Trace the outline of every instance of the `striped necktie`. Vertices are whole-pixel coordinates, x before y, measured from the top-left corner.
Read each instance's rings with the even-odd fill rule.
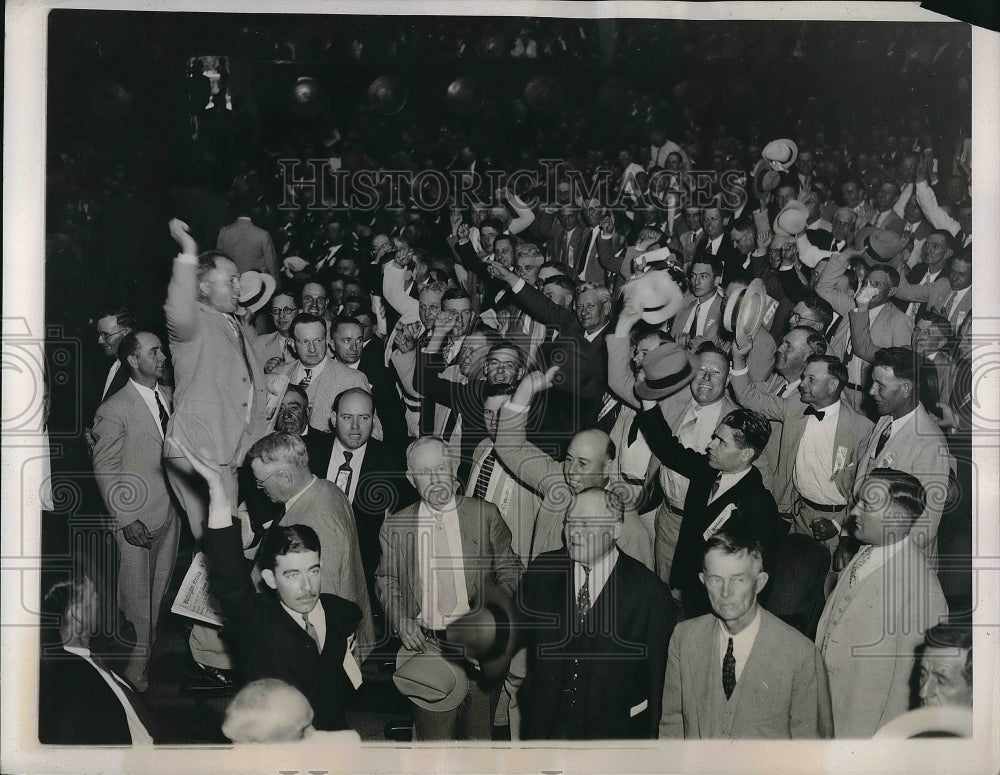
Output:
[[[495,450],[492,448],[482,462],[473,493],[473,497],[485,499],[496,460]]]

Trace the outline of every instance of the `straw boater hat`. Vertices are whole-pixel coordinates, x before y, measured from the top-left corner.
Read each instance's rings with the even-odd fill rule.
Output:
[[[724,329],[734,334],[734,339],[741,348],[751,341],[760,329],[768,306],[766,289],[763,282],[759,279],[753,279],[746,288],[742,288],[731,296],[727,296],[723,308],[723,325]]]
[[[247,315],[252,315],[264,307],[270,300],[276,288],[276,279],[269,274],[258,272],[254,270],[249,270],[240,275],[240,288],[239,305],[247,309]]]

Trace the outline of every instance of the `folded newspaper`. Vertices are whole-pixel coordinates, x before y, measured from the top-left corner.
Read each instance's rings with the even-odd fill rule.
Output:
[[[198,552],[194,557],[190,566],[186,573],[176,597],[171,607],[171,612],[213,625],[222,625],[224,620],[218,604],[211,594],[209,587],[209,575],[206,558],[203,552]]]

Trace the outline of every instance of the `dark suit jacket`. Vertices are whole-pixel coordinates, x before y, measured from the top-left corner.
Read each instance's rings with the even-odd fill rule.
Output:
[[[124,708],[98,671],[79,656],[60,650],[41,659],[39,690],[39,742],[46,744],[73,745],[131,745],[132,741]],[[151,736],[156,734],[150,729]]]
[[[554,364],[561,366],[562,378],[554,387],[554,395],[566,392],[573,396],[573,402],[555,401],[547,413],[546,427],[551,427],[552,433],[573,433],[584,428],[594,427],[607,385],[607,356],[604,337],[615,329],[613,320],[609,320],[605,328],[592,342],[587,339],[574,310],[559,307],[534,288],[526,284],[515,295],[515,301],[532,318],[558,330],[560,335],[555,342],[543,342],[539,348],[539,357],[542,370]],[[561,413],[559,420],[548,421]]]
[[[202,538],[209,560],[212,587],[226,618],[226,632],[230,635],[244,680],[249,681],[267,677],[280,679],[299,689],[309,700],[315,714],[313,723],[318,730],[348,729],[344,713],[353,694],[353,688],[343,668],[347,638],[355,629],[361,617],[361,611],[355,603],[333,595],[321,594],[320,600],[326,614],[326,636],[323,651],[319,651],[316,644],[282,607],[277,595],[268,590],[261,594],[255,592],[240,549],[238,528],[232,526],[222,529],[208,529]]]
[[[369,586],[373,586],[375,573],[381,554],[379,532],[387,513],[393,513],[404,506],[417,500],[417,493],[406,479],[404,462],[401,448],[371,438],[367,444],[354,497],[351,506],[357,530],[362,562]],[[317,466],[314,470],[317,476],[325,477],[329,467],[335,437],[331,434],[326,434],[330,439],[323,456],[317,460]],[[312,429],[305,439],[313,435]]]
[[[382,424],[384,441],[404,448],[409,442],[404,410],[397,384],[397,375],[395,369],[385,364],[385,346],[383,340],[374,337],[362,350],[359,368],[369,380],[374,406]]]
[[[701,599],[703,609],[707,606],[707,597],[698,576],[705,545],[704,532],[728,505],[734,505],[736,510],[724,525],[724,529],[743,529],[755,534],[765,546],[765,569],[770,570],[769,563],[778,542],[788,529],[788,525],[779,517],[774,497],[764,487],[759,470],[753,466],[739,482],[709,505],[708,500],[718,471],[709,466],[707,456],[686,448],[678,442],[663,415],[662,409],[658,406],[639,414],[640,427],[652,451],[662,464],[687,477],[690,482],[685,501],[684,512],[669,584],[684,591],[686,611],[697,610],[698,606],[689,609],[689,597],[693,595]]]
[[[568,673],[577,646],[587,655],[578,662],[585,694],[580,699],[584,714],[583,729],[585,739],[656,738],[659,721],[668,644],[676,621],[668,587],[638,561],[622,552],[602,592],[592,603],[587,630],[596,634],[572,639],[576,626],[576,596],[571,559],[565,548],[538,555],[526,571],[515,599],[518,612],[525,617],[523,627],[528,653],[528,672],[520,693],[523,739],[551,739]]]
[[[111,360],[102,360],[100,368],[94,367],[87,384],[84,400],[84,425],[88,427],[92,426],[96,411],[102,402],[116,393],[128,383],[129,377],[128,367],[120,366],[112,380],[106,395],[102,399],[102,392],[111,364]]]

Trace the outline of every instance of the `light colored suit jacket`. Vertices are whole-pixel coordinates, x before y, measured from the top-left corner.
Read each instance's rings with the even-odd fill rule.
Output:
[[[507,594],[513,596],[525,567],[511,549],[511,533],[494,505],[480,499],[456,496],[464,570],[470,606],[488,583],[494,585]],[[418,542],[419,501],[387,517],[380,531],[382,555],[376,575],[376,591],[391,627],[398,627],[402,621],[416,618],[420,612],[423,579],[420,572]]]
[[[781,424],[777,459],[772,489],[780,512],[790,514],[795,490],[793,476],[798,447],[808,419],[804,413],[807,405],[803,403],[797,393],[781,398],[761,390],[743,374],[732,377],[732,384],[738,399],[743,406]],[[849,406],[846,402],[841,401],[830,464],[831,479],[847,500],[851,497],[858,460],[862,447],[873,426],[872,422]],[[811,531],[808,525],[801,525],[809,535]]]
[[[499,460],[525,486],[541,496],[541,504],[537,512],[529,559],[533,559],[540,554],[564,547],[563,529],[566,513],[573,500],[573,495],[564,477],[561,464],[538,447],[527,442],[525,428],[528,412],[522,409],[513,409],[508,405],[502,408],[495,446]],[[636,513],[634,502],[627,502],[623,525],[617,543],[621,550],[653,569],[652,538]],[[612,486],[627,499],[635,496],[631,488]]]
[[[296,359],[290,348],[285,346],[286,338],[276,331],[271,333],[258,336],[252,341],[252,346],[260,363],[265,366],[270,359],[276,357],[282,358],[283,363],[290,363]],[[288,340],[292,340],[289,335]]]
[[[710,310],[707,316],[704,329],[701,335],[716,342],[722,327],[722,312],[723,298],[717,292],[710,301]],[[693,308],[698,302],[690,293],[686,293],[684,303],[672,322],[671,327],[671,333],[675,338],[680,334],[688,334],[688,319]]]
[[[932,282],[925,285],[912,285],[902,278],[896,295],[900,300],[927,303],[930,308],[943,315],[947,313],[951,298],[952,289],[948,277],[943,275]],[[955,332],[971,310],[973,292],[971,287],[952,312],[948,320]]]
[[[822,656],[814,644],[797,631],[764,609],[760,609],[760,627],[729,703],[736,704],[730,717],[726,713],[727,701],[722,691],[722,668],[719,650],[719,621],[713,613],[679,623],[675,629],[669,645],[659,738],[714,739],[812,739],[833,737],[830,689]]]
[[[857,558],[844,568],[820,618],[816,641],[824,657],[830,681],[836,738],[869,738],[883,725],[909,709],[910,683],[915,660],[915,649],[922,642],[925,631],[947,615],[947,605],[938,580],[920,549],[909,539],[904,539],[905,545],[880,568],[874,570],[852,587],[848,581]]]
[[[175,377],[174,408],[167,430],[164,452],[165,457],[183,457],[170,441],[173,437],[182,440],[190,450],[208,449],[220,465],[235,468],[241,464],[247,450],[267,432],[265,375],[250,343],[252,335],[246,327],[241,328],[246,345],[246,362],[243,357],[239,340],[227,317],[198,301],[197,264],[176,258],[164,305]],[[253,390],[249,423],[246,419],[248,396],[251,388],[251,373]],[[247,361],[252,373],[247,372]]]
[[[920,481],[927,493],[927,509],[915,522],[910,532],[914,541],[924,548],[929,558],[936,556],[936,537],[944,505],[948,499],[949,471],[956,471],[956,464],[937,422],[922,406],[918,406],[912,419],[895,432],[876,458],[874,453],[883,430],[890,420],[888,416],[880,417],[860,446],[854,492],[858,493],[869,472],[875,468],[890,468],[909,473]]]
[[[841,252],[831,256],[816,286],[817,295],[824,299],[843,317],[849,318],[851,311],[855,309],[856,303],[852,294],[842,289],[840,282],[846,272],[848,261]],[[910,347],[913,322],[893,304],[886,302],[871,328],[871,338],[877,348],[898,346]],[[829,343],[831,352],[842,358],[846,350],[852,326],[843,322],[837,328]],[[857,353],[860,357],[865,358],[861,353]]]
[[[121,389],[103,402],[97,410],[93,431],[96,441],[93,457],[95,479],[109,513],[115,524],[114,529],[118,530],[136,520],[141,521],[152,533],[176,517],[178,512],[169,490],[162,464],[163,440],[157,423],[132,381],[128,381]],[[169,412],[172,394],[169,388],[159,386]]]
[[[249,219],[239,219],[220,229],[216,249],[232,259],[241,273],[251,270],[267,273],[277,278],[277,256],[269,233],[253,224]]]
[[[530,557],[531,541],[534,531],[537,514],[541,501],[535,492],[521,484],[497,457],[492,478],[497,481],[491,501],[496,506],[512,534],[511,542],[514,552],[527,564],[526,560]],[[473,496],[483,461],[493,448],[493,441],[488,438],[481,441],[474,449],[470,474],[465,493],[468,498]]]

